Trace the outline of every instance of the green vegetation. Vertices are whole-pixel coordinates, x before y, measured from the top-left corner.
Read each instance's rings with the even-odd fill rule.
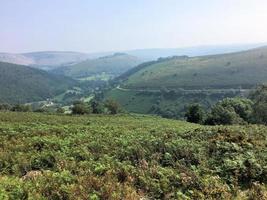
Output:
[[[204,120],[204,111],[202,107],[200,106],[202,105],[197,104],[193,104],[189,106],[188,105],[187,111],[185,115],[186,120],[189,122],[193,123],[197,123],[201,124]]]
[[[139,113],[144,113],[155,114],[170,118],[176,118],[180,119],[184,117],[185,111],[186,113],[185,107],[191,104],[198,103],[202,105],[206,109],[210,109],[212,105],[216,103],[220,100],[226,98],[232,98],[237,96],[241,96],[248,92],[237,90],[185,90],[181,89],[173,90],[164,89],[152,91],[153,90],[146,90],[142,91],[129,89],[131,90],[115,88],[105,93],[105,98],[109,99],[113,99],[117,101],[124,109],[130,112]]]
[[[23,103],[37,101],[45,100],[63,92],[76,83],[76,82],[68,78],[56,75],[51,75],[44,71],[20,65],[11,64],[7,63],[0,63],[0,103]]]
[[[255,122],[260,123],[267,124],[267,85],[261,85],[263,86],[259,86],[250,96],[250,98],[254,101],[253,110],[253,114],[255,121]]]
[[[72,112],[72,114],[76,114],[81,115],[88,114],[92,113],[92,109],[91,109],[90,105],[80,101],[75,102],[73,103],[73,107],[71,108]]]
[[[258,125],[222,127],[209,127],[156,117],[135,115],[105,115],[79,116],[49,115],[34,113],[22,113],[2,112],[0,116],[0,199],[123,199],[127,200],[140,199],[249,199],[267,199],[267,154],[266,150],[267,140],[267,127]]]
[[[267,47],[266,47],[256,49],[237,53],[211,56],[195,57],[177,57],[162,59],[155,63],[153,63],[141,68],[137,71],[126,76],[122,76],[125,81],[122,85],[123,88],[142,89],[160,89],[161,87],[165,87],[169,89],[173,88],[194,89],[208,89],[212,88],[219,89],[240,88],[238,87],[246,88],[250,88],[256,85],[267,81],[267,70],[266,66],[267,58]]]
[[[157,61],[144,63],[130,70],[119,77],[113,82],[116,88],[106,93],[106,98],[112,98],[119,102],[125,110],[132,112],[150,114],[159,114],[163,116],[174,118],[182,118],[185,113],[185,107],[190,104],[198,103],[205,108],[209,109],[217,102],[225,98],[240,97],[248,94],[252,88],[267,81],[267,70],[266,66],[267,58],[267,47],[264,47],[237,53],[209,56],[195,57],[179,56],[167,58],[162,58]]]
[[[227,98],[217,103],[211,108],[211,112],[207,118],[205,123],[208,124],[213,125],[217,125],[221,124],[225,125],[238,124],[242,124],[252,122],[254,117],[256,116],[252,115],[253,109],[252,110],[253,103],[251,100],[243,98]]]
[[[121,53],[116,53],[116,54],[109,56],[99,58],[95,59],[90,59],[83,62],[77,64],[59,68],[53,71],[58,74],[62,74],[73,78],[77,78],[81,80],[106,80],[107,78],[114,77],[120,75],[130,69],[141,63],[141,61],[136,57]]]

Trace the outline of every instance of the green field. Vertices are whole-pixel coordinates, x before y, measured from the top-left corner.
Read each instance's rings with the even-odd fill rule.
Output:
[[[5,112],[0,114],[0,199],[30,199],[34,200],[43,199],[124,199],[128,200],[141,199],[256,199],[267,199],[267,154],[266,150],[267,140],[267,128],[263,126],[230,126],[206,127],[179,121],[163,119],[158,117],[135,115],[120,115],[116,116],[102,115],[77,116],[53,115],[30,113],[11,113]]]

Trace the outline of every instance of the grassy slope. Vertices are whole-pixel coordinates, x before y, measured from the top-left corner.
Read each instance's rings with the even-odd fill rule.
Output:
[[[140,64],[141,61],[136,57],[125,54],[115,54],[111,56],[102,57],[97,59],[88,60],[75,65],[60,68],[54,71],[57,73],[76,78],[93,77],[91,76],[99,75],[105,73],[108,75],[117,76],[125,72],[131,68],[139,64]]]
[[[197,89],[210,88],[237,88],[241,86],[247,88],[259,83],[266,82],[267,80],[267,47],[238,53],[219,55],[188,58],[183,58],[169,59],[169,60],[148,66],[129,76],[127,81],[124,83],[124,87],[131,88],[159,88],[163,87],[172,88]]]
[[[227,97],[233,97],[236,95],[242,95],[237,89],[235,93],[231,90],[225,91],[221,89],[250,88],[256,84],[266,82],[267,80],[267,48],[261,48],[243,52],[229,54],[210,56],[187,58],[189,57],[177,57],[143,64],[129,71],[120,77],[122,81],[120,87],[135,91],[130,91],[115,89],[106,94],[106,98],[111,98],[117,101],[128,111],[140,113],[153,113],[151,110],[152,106],[155,105],[165,112],[167,110],[171,110],[182,117],[184,112],[184,107],[191,103],[198,102],[208,108],[220,99]],[[166,97],[162,93],[154,94],[148,90],[150,89],[160,90],[163,88],[180,90],[180,88],[190,90],[195,89],[200,90],[207,89],[210,91],[197,93],[191,92],[187,93],[182,91],[171,98]],[[146,94],[135,90],[147,90]],[[218,89],[218,91],[210,90],[211,89]]]
[[[154,199],[229,199],[236,195],[238,199],[246,199],[250,195],[257,199],[261,193],[266,197],[267,169],[266,147],[267,143],[267,128],[262,126],[205,127],[182,122],[154,117],[133,115],[111,116],[89,116],[79,117],[46,115],[30,113],[0,113],[0,138],[2,142],[0,146],[0,195],[9,195],[11,199],[22,199],[25,195],[33,199],[139,199],[143,197]],[[42,173],[34,177],[29,176],[31,170],[38,170]]]
[[[23,103],[27,102],[44,100],[62,92],[75,83],[74,81],[68,78],[62,77],[63,76],[52,75],[44,71],[20,65],[11,64],[7,63],[0,63],[0,102],[11,103]]]

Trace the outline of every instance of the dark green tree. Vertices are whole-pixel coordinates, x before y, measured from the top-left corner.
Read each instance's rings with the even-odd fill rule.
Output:
[[[102,103],[96,100],[92,100],[91,103],[92,113],[97,114],[105,113],[104,112],[104,107]]]
[[[257,89],[250,94],[250,97],[254,103],[253,105],[253,109],[252,120],[257,123],[267,124],[267,85],[262,85],[258,87],[257,88]]]
[[[204,115],[205,116],[203,108],[198,104],[193,104],[189,106],[188,105],[187,110],[185,114],[185,117],[188,122],[195,123],[202,123],[204,119]]]
[[[71,107],[72,113],[73,114],[79,115],[90,114],[92,110],[91,111],[91,107],[87,104],[81,101],[76,101],[75,103],[74,101],[72,108]]]
[[[242,124],[246,122],[250,122],[252,111],[253,102],[251,100],[243,98],[227,98],[220,101],[212,107],[211,112],[208,117],[205,124],[216,125],[220,124],[225,125],[238,124]]]
[[[28,112],[32,111],[31,106],[30,105],[18,104],[14,106],[13,106],[11,110],[15,112]]]

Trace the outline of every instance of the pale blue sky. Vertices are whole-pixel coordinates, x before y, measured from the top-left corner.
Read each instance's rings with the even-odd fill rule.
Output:
[[[91,52],[108,51],[115,51],[146,48],[173,48],[191,46],[217,44],[254,43],[267,42],[267,0],[0,0],[0,52],[21,52],[53,50]]]

